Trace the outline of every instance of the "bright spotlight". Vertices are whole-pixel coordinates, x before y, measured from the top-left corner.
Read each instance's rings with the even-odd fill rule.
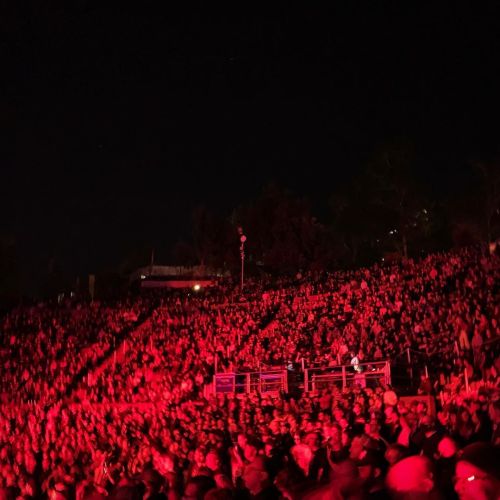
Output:
[[[193,286],[193,290],[195,291],[199,291],[201,288],[200,284],[196,284]]]

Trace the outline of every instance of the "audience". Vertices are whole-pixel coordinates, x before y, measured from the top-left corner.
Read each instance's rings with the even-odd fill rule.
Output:
[[[431,255],[425,259],[352,271],[305,275],[291,279],[249,281],[243,298],[227,282],[204,292],[151,294],[110,304],[66,302],[14,309],[1,323],[0,410],[0,498],[165,498],[172,499],[427,498],[498,498],[500,493],[499,414],[500,261],[475,249]],[[361,376],[346,387],[325,384],[313,392],[298,391],[266,393],[214,394],[213,375],[218,372],[242,373],[278,368],[300,374],[302,368],[330,368],[345,364]],[[421,380],[419,392],[435,398],[437,411],[419,399],[407,404],[400,397],[400,390],[382,383],[358,384],[368,363],[386,359]]]

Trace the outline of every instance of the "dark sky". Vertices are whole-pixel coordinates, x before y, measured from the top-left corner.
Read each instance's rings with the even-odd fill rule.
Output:
[[[357,172],[376,147],[395,137],[409,137],[415,144],[422,163],[422,174],[444,184],[450,172],[461,168],[467,159],[497,152],[499,111],[499,51],[497,2],[472,2],[440,11],[432,4],[398,2],[389,9],[384,2],[332,2],[338,6],[325,12],[303,3],[302,9],[271,2],[261,11],[246,2],[233,12],[216,10],[211,2],[187,12],[160,10],[148,2],[135,2],[131,9],[101,1],[61,1],[13,3],[0,12],[2,68],[0,87],[2,234],[15,235],[25,264],[37,265],[52,255],[64,256],[69,267],[82,273],[120,259],[132,249],[154,246],[164,250],[182,234],[187,234],[192,205],[202,202],[223,212],[255,195],[271,178],[313,198],[326,197],[337,184]]]

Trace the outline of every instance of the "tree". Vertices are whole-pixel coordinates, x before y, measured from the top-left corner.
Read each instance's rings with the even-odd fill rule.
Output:
[[[223,248],[222,243],[224,239],[224,224],[221,218],[219,218],[205,206],[199,205],[193,209],[192,218],[193,250],[196,258],[199,264],[214,267],[220,266],[222,263]]]
[[[347,260],[349,265],[357,265],[360,248],[370,237],[369,208],[366,197],[359,195],[360,187],[359,183],[353,182],[350,186],[343,186],[342,190],[331,195],[329,202],[332,217],[331,222],[331,226],[336,238],[343,250],[337,252]]]
[[[307,199],[295,196],[289,191],[274,184],[269,184],[263,190],[261,196],[251,203],[239,207],[233,214],[233,225],[242,226],[248,238],[246,249],[249,259],[260,262],[265,266],[281,272],[295,272],[299,269],[306,269],[317,264],[315,262],[319,257],[324,261],[328,260],[328,249],[324,242],[328,234],[326,228],[320,224],[311,212],[311,208]]]
[[[409,252],[409,244],[411,240],[419,239],[426,234],[430,234],[431,201],[425,196],[415,173],[416,165],[416,153],[412,144],[404,140],[398,140],[381,147],[374,155],[372,162],[368,165],[365,173],[371,196],[371,206],[379,212],[381,226],[392,236],[397,250],[406,258]]]

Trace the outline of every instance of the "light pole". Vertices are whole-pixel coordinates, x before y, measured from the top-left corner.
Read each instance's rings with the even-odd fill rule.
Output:
[[[240,290],[241,294],[243,292],[244,282],[244,245],[247,238],[246,237],[243,233],[243,231],[241,227],[238,229],[240,236],[240,246],[241,268],[241,275]]]

